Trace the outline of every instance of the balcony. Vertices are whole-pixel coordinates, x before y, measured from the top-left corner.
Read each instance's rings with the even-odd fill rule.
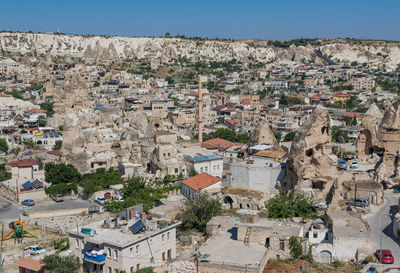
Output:
[[[102,252],[104,252],[103,250],[97,251],[93,250],[91,251],[86,251],[84,254],[84,260],[89,262],[101,265],[105,263],[106,256],[107,255]]]

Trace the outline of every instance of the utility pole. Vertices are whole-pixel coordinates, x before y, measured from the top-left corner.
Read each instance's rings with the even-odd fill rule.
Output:
[[[357,184],[355,184],[355,191],[354,200],[354,204],[353,204],[355,208],[356,206],[357,192]]]

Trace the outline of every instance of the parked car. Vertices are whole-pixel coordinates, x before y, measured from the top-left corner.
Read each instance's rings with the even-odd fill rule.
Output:
[[[33,206],[35,205],[35,201],[31,199],[26,199],[22,201],[21,204],[27,206]]]
[[[101,205],[105,205],[104,204],[107,200],[103,197],[98,197],[96,200],[97,203]]]
[[[394,258],[390,250],[382,249],[382,259],[380,258],[381,256],[381,250],[377,250],[376,253],[376,257],[377,255],[378,260],[385,264],[393,264],[394,262]]]
[[[341,169],[345,169],[346,171],[347,167],[347,164],[345,160],[338,160],[338,168]]]
[[[350,168],[355,169],[357,169],[359,167],[359,163],[357,161],[353,161],[350,165]]]
[[[30,254],[31,255],[36,255],[41,254],[46,252],[46,249],[44,249],[40,247],[37,245],[33,245],[26,247],[24,250],[28,251]]]
[[[52,200],[56,202],[60,202],[64,201],[64,198],[62,194],[57,194],[52,196]]]
[[[369,204],[368,200],[361,198],[357,198],[354,200],[355,199],[351,200],[349,200],[345,203],[348,205],[360,207],[368,207],[369,205]]]

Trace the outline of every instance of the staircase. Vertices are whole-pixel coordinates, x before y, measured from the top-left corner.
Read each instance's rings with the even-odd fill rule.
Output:
[[[249,246],[249,239],[251,234],[252,228],[253,227],[247,227],[246,234],[244,240],[244,244],[247,246]]]

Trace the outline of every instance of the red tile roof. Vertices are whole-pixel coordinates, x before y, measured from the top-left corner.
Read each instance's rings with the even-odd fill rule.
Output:
[[[7,165],[15,167],[20,167],[18,168],[25,167],[32,167],[30,166],[38,164],[38,160],[37,159],[33,159],[31,160],[21,160],[9,162],[7,162]]]
[[[361,115],[356,113],[347,113],[343,114],[343,117],[348,117],[352,118],[357,117],[355,118],[361,117]]]
[[[36,108],[33,108],[31,109],[26,110],[23,112],[28,113],[28,112],[35,113],[45,113],[48,111]]]
[[[212,139],[202,142],[201,145],[202,148],[212,149],[227,148],[234,146],[242,146],[244,145],[239,143],[235,143],[219,138],[215,138],[213,139]]]
[[[17,128],[14,126],[9,126],[2,128],[2,130],[14,130]]]
[[[46,264],[42,263],[39,261],[31,259],[32,258],[23,257],[16,261],[16,264],[20,267],[34,271],[40,271],[45,265]]]
[[[206,173],[201,173],[182,182],[182,183],[191,188],[197,191],[204,189],[212,185],[217,183],[217,182],[221,181],[221,179],[217,177],[215,177]]]
[[[239,123],[238,122],[234,120],[227,120],[225,121],[234,126],[235,126]]]
[[[244,98],[243,100],[243,104],[248,105],[252,102],[251,101],[250,98]]]
[[[61,153],[60,152],[60,150],[51,150],[53,151],[49,151],[46,153],[53,155],[57,155],[58,157]]]

